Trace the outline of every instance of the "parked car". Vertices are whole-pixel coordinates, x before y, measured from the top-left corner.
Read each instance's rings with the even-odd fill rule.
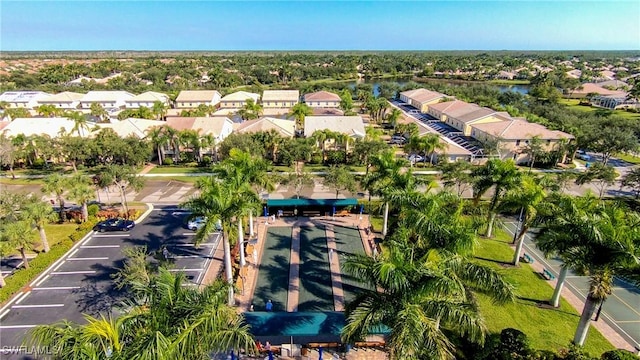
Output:
[[[424,157],[420,155],[416,154],[413,154],[409,156],[408,159],[411,163],[421,162],[424,161]]]
[[[205,225],[206,221],[206,217],[198,216],[188,221],[187,226],[188,229],[192,231],[196,231],[203,227]]]
[[[580,150],[576,153],[576,157],[579,159],[586,161],[591,161],[594,159],[584,151]]]
[[[392,136],[390,142],[389,140],[389,144],[400,145],[402,145],[406,143],[408,141],[402,136],[394,136],[396,135]]]
[[[135,222],[131,220],[122,219],[118,218],[114,218],[112,219],[108,219],[100,222],[94,226],[93,230],[98,232],[113,231],[128,231],[135,227]]]

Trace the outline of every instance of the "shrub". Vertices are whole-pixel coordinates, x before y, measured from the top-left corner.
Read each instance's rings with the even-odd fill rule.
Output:
[[[44,160],[40,158],[37,158],[33,160],[32,167],[35,168],[40,169],[44,168],[45,164],[45,162]]]
[[[627,350],[617,349],[618,350],[614,350],[608,351],[602,354],[601,359],[604,360],[636,360],[640,359],[640,357],[639,357],[628,351]]]
[[[209,156],[203,156],[202,160],[199,165],[201,167],[209,167],[213,162],[211,157]]]
[[[170,166],[174,165],[174,162],[172,158],[171,158],[168,157],[163,159],[163,165]]]
[[[87,207],[88,213],[89,216],[94,217],[95,217],[100,210],[100,206],[96,204],[92,204]]]
[[[312,164],[317,165],[322,163],[323,159],[321,154],[313,154],[310,159],[309,163]]]
[[[343,164],[346,162],[346,153],[343,151],[337,150],[339,151],[328,151],[327,154],[327,158],[326,163],[330,165]]]

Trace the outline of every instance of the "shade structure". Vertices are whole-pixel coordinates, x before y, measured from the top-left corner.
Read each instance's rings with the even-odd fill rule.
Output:
[[[356,198],[336,199],[308,199],[303,198],[299,199],[271,199],[267,200],[267,207],[294,207],[317,206],[336,207],[357,206],[358,202]]]

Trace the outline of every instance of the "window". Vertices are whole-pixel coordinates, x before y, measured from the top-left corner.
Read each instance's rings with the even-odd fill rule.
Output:
[[[516,146],[519,146],[520,144],[520,140],[516,140]]]

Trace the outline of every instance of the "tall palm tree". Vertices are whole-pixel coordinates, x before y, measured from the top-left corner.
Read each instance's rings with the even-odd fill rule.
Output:
[[[124,213],[128,215],[129,208],[126,199],[126,192],[127,188],[131,188],[135,191],[140,191],[144,185],[144,181],[142,177],[137,175],[137,172],[135,168],[131,166],[121,165],[106,165],[98,175],[98,183],[103,187],[107,187],[114,186],[120,194],[121,200],[121,204]]]
[[[77,174],[70,179],[70,183],[71,187],[69,191],[69,198],[82,205],[82,220],[87,222],[88,218],[88,202],[95,199],[95,193],[92,188],[92,181],[89,177],[85,175]]]
[[[163,164],[164,146],[168,144],[169,140],[166,133],[166,126],[155,126],[147,129],[147,135],[154,147],[156,148],[158,160],[158,164],[161,165]]]
[[[378,330],[382,324],[390,330],[388,345],[391,359],[454,359],[455,347],[450,339],[451,335],[462,337],[474,343],[484,343],[486,329],[473,295],[473,291],[485,293],[499,302],[507,302],[513,299],[511,287],[492,269],[472,262],[458,255],[433,250],[421,257],[416,255],[415,247],[406,242],[391,242],[387,250],[377,257],[357,256],[348,258],[344,264],[345,270],[369,286],[353,302],[347,305],[345,326],[342,331],[342,342],[353,343]]]
[[[511,189],[506,192],[504,201],[501,208],[505,209],[521,211],[521,225],[516,236],[516,247],[513,259],[512,264],[517,266],[520,259],[520,255],[524,242],[525,237],[529,229],[538,222],[543,215],[539,217],[539,213],[549,209],[547,201],[547,195],[538,178],[528,175],[524,175],[520,187]]]
[[[503,161],[498,159],[490,159],[485,165],[472,171],[474,196],[474,201],[476,204],[486,192],[493,187],[493,193],[489,205],[488,212],[486,237],[491,237],[493,228],[497,214],[497,211],[506,191],[516,188],[521,184],[521,175],[512,160]]]
[[[262,115],[263,111],[262,105],[258,104],[252,99],[247,99],[246,104],[239,110],[239,114],[243,120],[251,120],[259,118]]]
[[[44,202],[39,199],[31,198],[21,214],[24,220],[31,222],[39,232],[40,240],[42,244],[44,252],[48,252],[50,248],[44,225],[55,220],[59,217],[53,210],[50,204]]]
[[[386,120],[393,128],[394,132],[395,132],[398,121],[402,115],[402,111],[396,108],[393,108],[389,114],[387,115]]]
[[[33,230],[31,221],[27,220],[20,220],[4,224],[0,235],[7,246],[13,249],[16,249],[20,252],[25,269],[29,269],[29,263],[25,252],[34,250],[34,246],[32,234]]]
[[[305,117],[313,114],[313,109],[304,103],[297,103],[290,109],[289,115],[294,117],[296,121],[296,128],[299,130],[304,129],[304,125]]]
[[[42,192],[45,194],[55,194],[56,199],[58,203],[59,209],[59,221],[64,223],[65,217],[65,212],[64,208],[65,202],[64,195],[67,190],[68,186],[68,179],[64,177],[58,173],[55,173],[48,175],[44,178],[42,188]]]
[[[75,111],[70,111],[65,114],[66,117],[74,122],[74,126],[71,132],[72,133],[76,132],[78,136],[83,137],[88,136],[90,128],[87,119],[85,115],[79,112]]]
[[[202,179],[196,184],[201,193],[196,197],[190,199],[181,205],[192,211],[194,216],[204,216],[206,220],[205,224],[198,231],[194,240],[196,246],[203,242],[221,224],[222,228],[225,268],[225,280],[229,283],[228,292],[228,301],[230,305],[234,304],[233,278],[230,245],[230,234],[233,219],[239,222],[248,209],[255,207],[259,204],[259,199],[246,182],[238,188],[234,188],[227,183],[222,183],[215,177],[207,177]]]
[[[51,104],[44,104],[46,105],[41,105],[35,108],[35,109],[38,113],[40,116],[49,117],[53,117],[60,113],[60,109],[58,109],[55,105]]]
[[[168,107],[168,105],[160,101],[155,101],[153,104],[152,109],[151,109],[153,114],[155,115],[157,120],[164,120],[167,113]]]
[[[255,350],[255,344],[241,314],[238,314],[234,308],[225,305],[225,296],[229,285],[219,281],[203,288],[186,286],[185,274],[173,274],[162,268],[146,286],[138,286],[140,294],[136,299],[127,303],[128,307],[124,313],[116,318],[101,316],[96,318],[85,314],[86,324],[76,324],[66,321],[54,324],[38,326],[31,331],[25,342],[28,346],[36,346],[54,350],[57,359],[67,360],[84,359],[130,359],[140,360],[151,359],[160,360],[181,359],[194,360],[208,358],[212,352],[223,352],[243,349],[251,353]]]
[[[97,117],[102,121],[106,121],[108,118],[108,114],[107,112],[101,104],[97,103],[91,103],[90,108],[90,114],[93,116]]]

